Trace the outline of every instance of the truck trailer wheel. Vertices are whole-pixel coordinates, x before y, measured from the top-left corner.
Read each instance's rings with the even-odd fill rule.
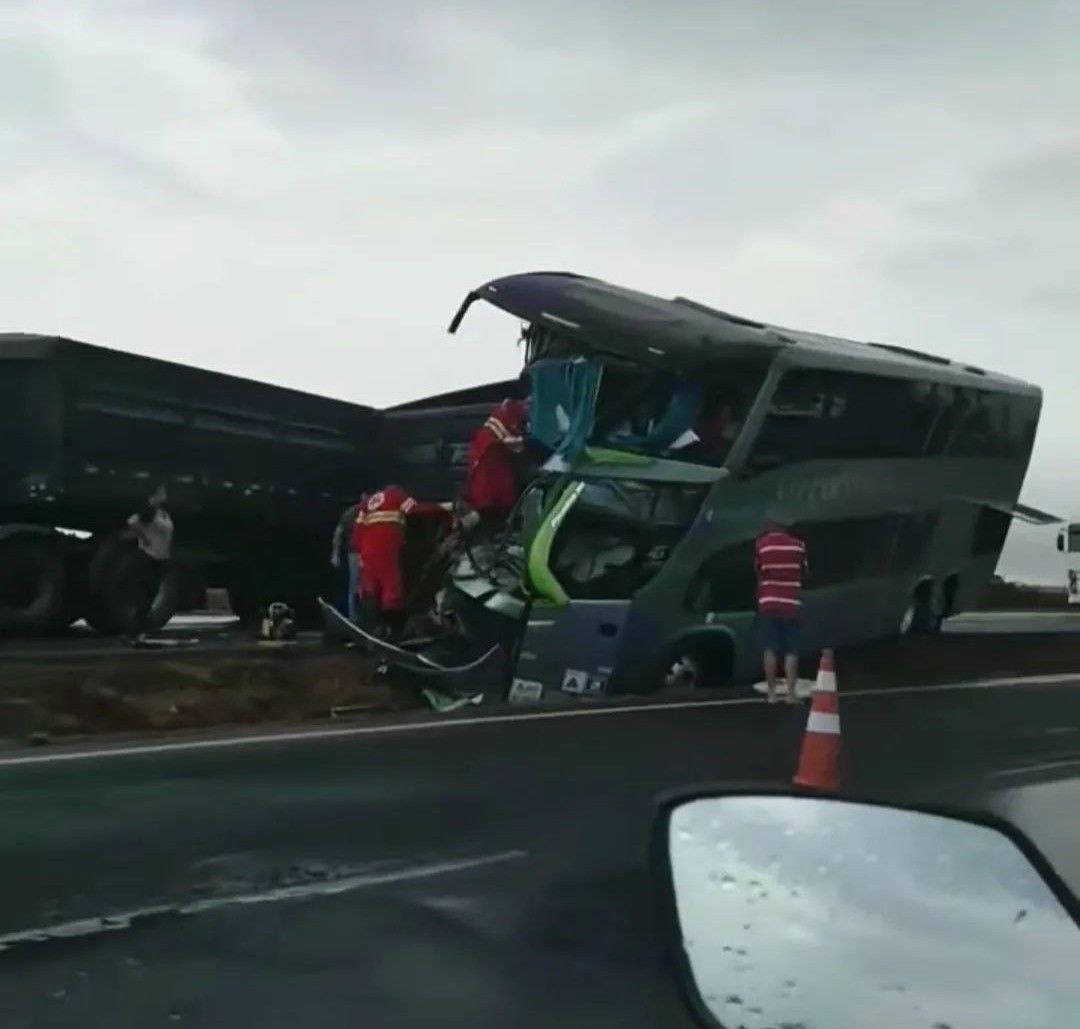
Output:
[[[0,542],[0,633],[8,634],[52,632],[64,623],[65,612],[65,574],[63,548],[59,541],[50,534],[18,533]]]
[[[105,635],[135,632],[137,627],[138,595],[138,566],[140,559],[136,542],[121,534],[103,538],[95,547],[89,565],[89,596],[84,616],[93,629]],[[183,591],[183,568],[170,563],[150,610],[145,629],[152,631],[163,627],[175,612]]]

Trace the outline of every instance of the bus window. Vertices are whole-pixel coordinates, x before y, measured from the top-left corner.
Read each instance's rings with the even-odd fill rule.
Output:
[[[941,451],[953,457],[986,457],[1022,460],[1029,454],[1038,417],[1038,401],[1035,397],[1013,395],[1002,392],[983,390],[959,390],[962,395],[957,406],[956,429]]]
[[[863,518],[850,518],[799,524],[792,531],[806,543],[809,572],[807,579],[807,587],[814,588],[836,585],[858,579],[875,577],[888,572],[899,520],[894,514]]]
[[[590,441],[601,446],[693,463],[722,466],[766,375],[768,361],[734,362],[708,377],[677,376],[635,366],[605,363],[597,404],[595,427]]]
[[[915,569],[924,561],[940,520],[940,511],[926,511],[907,515],[902,518],[893,559],[893,570],[906,572]]]
[[[922,457],[937,414],[937,402],[927,382],[819,369],[793,369],[785,373],[778,386],[768,414],[749,456],[749,467],[762,468],[813,460]]]
[[[686,595],[686,607],[692,613],[753,611],[756,607],[757,582],[754,559],[754,540],[750,539],[724,548],[709,556],[692,578]]]
[[[999,553],[1004,545],[1011,523],[1011,518],[1008,514],[989,507],[980,506],[975,523],[971,552],[973,556],[987,556]]]

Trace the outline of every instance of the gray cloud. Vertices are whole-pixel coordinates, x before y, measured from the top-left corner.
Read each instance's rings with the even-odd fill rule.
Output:
[[[4,163],[0,300],[6,327],[54,331],[370,402],[386,403],[514,372],[513,326],[495,316],[472,319],[452,345],[442,333],[463,292],[489,277],[529,267],[564,267],[790,324],[937,350],[1047,384],[1046,412],[1028,488],[1032,502],[1068,503],[1080,360],[1065,351],[1075,320],[1080,7],[1065,1],[929,3],[689,2],[522,3],[421,0],[214,0],[14,0],[0,9],[0,156]]]

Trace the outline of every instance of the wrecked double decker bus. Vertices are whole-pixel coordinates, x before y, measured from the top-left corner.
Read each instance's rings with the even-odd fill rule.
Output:
[[[501,278],[470,292],[449,327],[453,333],[474,303],[484,300],[521,320],[532,446],[541,454],[504,532],[495,538],[466,540],[453,558],[438,597],[441,632],[406,649],[384,648],[389,660],[420,671],[500,684],[512,700],[534,700],[552,691],[590,694],[732,684],[756,674],[754,541],[768,513],[780,511],[807,543],[810,569],[804,597],[804,644],[808,651],[900,634],[936,632],[945,617],[964,608],[994,571],[1013,516],[1044,523],[1053,517],[1017,504],[1040,416],[1039,388],[968,365],[888,344],[861,343],[757,323],[683,298],[665,300],[573,274],[535,273]]]

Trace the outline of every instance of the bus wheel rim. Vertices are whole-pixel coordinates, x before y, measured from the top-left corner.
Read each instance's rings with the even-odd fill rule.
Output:
[[[915,617],[915,604],[909,604],[906,608],[900,622],[900,631],[903,636],[909,633],[914,623]]]

